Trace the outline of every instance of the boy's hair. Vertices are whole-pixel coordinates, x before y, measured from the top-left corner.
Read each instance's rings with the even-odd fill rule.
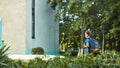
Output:
[[[91,31],[87,30],[86,33],[87,34],[89,35],[87,36],[91,36]]]

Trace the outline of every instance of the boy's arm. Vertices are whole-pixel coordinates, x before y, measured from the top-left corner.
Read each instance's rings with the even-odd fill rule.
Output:
[[[85,48],[89,47],[89,43],[84,43],[84,48]]]

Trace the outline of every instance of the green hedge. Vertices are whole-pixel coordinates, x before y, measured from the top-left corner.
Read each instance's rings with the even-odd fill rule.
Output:
[[[72,57],[66,57],[64,58],[56,57],[52,59],[47,60],[43,60],[37,57],[35,59],[28,61],[30,62],[25,62],[21,60],[15,60],[17,61],[13,60],[9,60],[9,62],[7,59],[7,66],[3,66],[2,68],[120,68],[120,55],[119,53],[111,52],[106,52],[108,53],[103,53],[99,55],[98,55],[95,57],[92,55],[91,54],[86,56]]]

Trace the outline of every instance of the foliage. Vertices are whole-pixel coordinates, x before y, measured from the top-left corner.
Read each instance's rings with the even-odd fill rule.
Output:
[[[0,68],[2,66],[6,66],[5,61],[7,59],[8,59],[6,52],[7,50],[8,52],[9,46],[8,48],[5,44],[0,50]]]
[[[39,47],[35,47],[37,48],[32,48],[31,53],[34,54],[38,54],[36,55],[40,54],[44,54],[44,52],[43,48]]]
[[[4,68],[26,68],[27,66],[26,67],[27,63],[21,60],[13,60],[9,59],[9,62],[8,62],[6,67]]]
[[[27,68],[35,68],[33,67],[38,68],[46,68],[46,61],[45,61],[40,58],[36,57],[35,59],[29,61],[29,63],[27,63]]]
[[[52,8],[57,10],[55,18],[58,17],[60,22],[60,48],[61,46],[66,47],[74,45],[73,46],[73,47],[77,45],[70,44],[73,43],[77,43],[78,48],[79,47],[83,44],[83,37],[84,31],[88,29],[89,27],[92,31],[92,37],[96,38],[99,42],[101,50],[102,49],[107,49],[120,51],[120,45],[119,47],[120,39],[120,33],[119,35],[120,29],[120,9],[120,1],[118,0],[48,0],[48,3],[51,7]],[[62,36],[62,33],[64,33],[64,36]],[[77,36],[76,34],[77,32]],[[65,49],[64,47],[63,49]]]
[[[36,58],[31,60],[27,62],[20,60],[13,60],[9,59],[9,62],[5,63],[8,65],[6,66],[0,67],[3,68],[62,68],[60,67],[65,68],[119,68],[120,66],[120,53],[119,53],[115,51],[105,51],[105,52],[100,54],[96,56],[92,55],[93,54],[86,55],[82,55],[78,57],[69,57],[71,56],[62,58],[58,57],[60,56],[53,58],[52,58],[48,60],[43,60],[42,58],[36,57]]]

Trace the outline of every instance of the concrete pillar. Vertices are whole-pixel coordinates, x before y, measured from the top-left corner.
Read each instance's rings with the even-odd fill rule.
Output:
[[[54,55],[58,54],[59,37],[59,23],[57,22],[55,22],[55,17],[54,19],[55,13],[56,12],[52,9],[50,7],[47,3],[47,0],[35,0],[35,26],[34,30],[36,31],[31,31],[33,30],[33,24],[31,23],[33,23],[32,19],[33,21],[32,12],[32,0],[26,0],[26,25],[27,29],[26,27],[26,54],[31,54],[31,49],[35,47],[42,47],[44,50],[44,54],[47,54]],[[35,38],[32,38],[33,32],[34,32]]]
[[[2,19],[0,17],[0,50],[2,47]]]

